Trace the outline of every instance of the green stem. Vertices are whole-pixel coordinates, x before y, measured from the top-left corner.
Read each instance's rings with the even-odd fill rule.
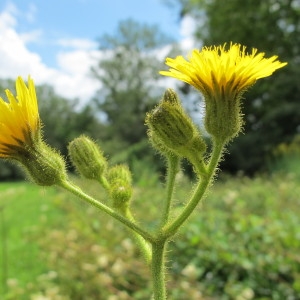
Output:
[[[166,300],[167,298],[166,288],[165,283],[165,264],[164,260],[165,256],[166,240],[163,240],[163,241],[152,243],[152,280],[153,286],[154,300]]]
[[[169,237],[175,234],[179,228],[187,219],[191,214],[205,194],[208,188],[215,173],[217,166],[222,155],[223,150],[225,142],[221,141],[214,141],[214,145],[213,150],[208,166],[206,176],[203,174],[196,188],[192,197],[181,213],[171,224],[167,225],[163,229],[163,234]]]
[[[125,217],[121,215],[109,207],[86,194],[78,187],[67,181],[60,182],[60,186],[92,205],[100,210],[101,210],[114,218],[119,221],[132,230],[139,234],[146,240],[149,242],[153,242],[155,240],[153,236],[149,233],[141,228]]]
[[[179,158],[176,156],[168,156],[167,180],[167,184],[166,182],[167,190],[167,196],[166,201],[164,204],[163,214],[161,220],[161,224],[160,228],[162,228],[168,222],[169,218],[171,203],[174,191],[175,182],[176,174],[178,173],[179,167]]]
[[[103,187],[106,191],[109,191],[110,185],[106,178],[103,176],[102,176],[99,178],[99,182]]]
[[[132,232],[133,237],[137,243],[142,254],[148,265],[149,263],[150,265],[152,257],[151,250],[151,249],[149,245],[145,239],[139,234],[136,231],[130,230],[131,234]],[[123,214],[126,218],[134,223],[135,223],[135,220],[129,208],[130,207],[126,207],[123,213]]]

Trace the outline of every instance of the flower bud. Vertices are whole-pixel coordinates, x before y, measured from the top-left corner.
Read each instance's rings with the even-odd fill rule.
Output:
[[[170,104],[175,105],[181,106],[181,102],[176,92],[172,89],[168,88],[165,92],[161,101],[161,102],[165,102]]]
[[[163,155],[168,157],[170,155],[175,156],[179,156],[173,152],[175,151],[170,150],[172,149],[166,147],[157,137],[151,130],[148,130],[148,136],[149,140],[154,148],[159,151]]]
[[[73,140],[70,144],[68,148],[70,157],[73,164],[76,168],[79,173],[84,177],[90,179],[99,180],[99,179],[105,171],[107,167],[107,162],[102,152],[96,143],[94,143],[91,139],[83,135]]]
[[[148,125],[153,141],[156,141],[156,145],[164,147],[177,155],[185,157],[189,157],[194,143],[195,138],[197,138],[197,151],[201,154],[205,151],[206,145],[195,126],[180,106],[171,104],[167,102],[161,102],[153,111],[147,114],[146,123]]]
[[[127,165],[121,164],[122,165],[118,165],[111,167],[108,171],[107,178],[110,184],[114,184],[116,182],[121,181],[127,184],[131,185],[132,181],[132,176],[130,171]]]
[[[189,118],[185,115],[180,107],[174,106],[166,102],[159,104],[153,111],[147,114],[146,123],[150,129],[163,143],[168,147],[175,150],[187,144],[193,138],[194,130],[193,126]]]
[[[128,206],[130,200],[132,196],[132,186],[129,184],[123,181],[119,180],[120,181],[115,181],[110,187],[110,195],[113,202],[113,207],[114,207],[121,210],[125,207]]]
[[[113,202],[113,206],[118,209],[121,210],[128,205],[131,198],[133,189],[131,184],[132,182],[132,176],[130,171],[127,165],[116,165],[108,170],[107,179],[110,185],[109,190],[110,195]]]

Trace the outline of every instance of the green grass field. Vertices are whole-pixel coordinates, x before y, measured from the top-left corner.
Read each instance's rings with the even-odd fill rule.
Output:
[[[47,270],[47,266],[43,262],[39,260],[39,246],[32,239],[36,233],[40,235],[47,226],[57,226],[63,219],[63,212],[54,204],[58,196],[54,188],[47,189],[33,185],[27,182],[19,182],[17,183],[0,183],[1,233],[1,238],[0,242],[2,254],[0,258],[1,271],[1,291],[2,295],[7,287],[3,286],[5,277],[10,284],[23,286]],[[5,256],[5,261],[2,260]]]
[[[170,244],[170,259],[176,262],[169,264],[169,285],[171,292],[170,299],[201,299],[229,299],[300,299],[300,205],[300,195],[299,174],[292,171],[270,176],[258,176],[252,179],[246,178],[222,178],[216,183],[204,203],[193,215],[178,236],[178,241]],[[52,299],[56,300],[103,299],[149,299],[150,291],[148,269],[144,267],[134,244],[129,240],[127,231],[107,217],[56,188],[41,188],[26,182],[0,184],[0,252],[1,278],[0,299],[11,300],[25,300]],[[161,183],[152,184],[149,189],[142,185],[135,187],[135,216],[148,227],[155,226],[160,203],[163,199],[163,187]],[[174,207],[175,214],[181,207],[192,186],[184,177],[179,179]],[[89,181],[80,183],[91,190],[93,195],[98,192],[97,187]]]

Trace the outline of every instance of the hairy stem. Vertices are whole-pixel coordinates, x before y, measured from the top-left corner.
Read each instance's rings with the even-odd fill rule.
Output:
[[[206,176],[202,175],[201,179],[199,179],[199,182],[190,200],[181,213],[171,224],[167,225],[163,228],[163,232],[166,236],[170,236],[174,235],[182,224],[184,223],[194,210],[198,204],[203,198],[207,190],[210,185],[216,170],[217,166],[222,155],[223,150],[224,146],[224,142],[220,141],[215,141],[215,143],[211,157],[209,163],[207,170]]]
[[[151,249],[149,243],[138,233],[136,231],[130,230],[131,233],[135,241],[136,241],[143,256],[148,265],[151,263],[152,258]],[[122,213],[126,218],[134,223],[135,223],[135,220],[128,206]]]
[[[165,261],[164,263],[165,256],[166,240],[163,240],[163,241],[152,243],[152,268],[151,266],[152,276],[153,288],[154,300],[166,300],[167,298],[166,288],[165,283]]]
[[[167,186],[167,197],[165,202],[164,203],[163,213],[161,221],[161,225],[160,228],[162,228],[168,222],[169,218],[171,203],[174,191],[175,182],[176,174],[178,173],[179,167],[179,158],[176,156],[169,156],[168,158],[167,179],[166,188]]]
[[[154,241],[154,237],[148,232],[144,230],[134,223],[104,204],[98,201],[85,193],[78,187],[67,181],[60,182],[60,186],[92,205],[102,211],[111,216],[122,223],[130,229],[134,231],[140,235],[146,240],[149,242],[153,242]]]

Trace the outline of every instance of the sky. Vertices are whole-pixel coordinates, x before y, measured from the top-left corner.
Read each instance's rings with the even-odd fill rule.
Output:
[[[119,22],[130,18],[141,23],[152,25],[158,25],[162,31],[181,43],[184,48],[191,50],[192,44],[193,21],[188,18],[179,21],[178,8],[171,8],[165,5],[162,0],[53,0],[49,1],[41,0],[1,0],[0,5],[0,79],[16,79],[17,76],[21,76],[25,79],[30,75],[34,80],[36,84],[49,84],[53,86],[58,94],[67,98],[77,98],[83,101],[90,99],[100,87],[98,82],[90,75],[90,69],[97,59],[101,59],[101,53],[98,49],[99,44],[96,40],[104,34],[114,34]]]

